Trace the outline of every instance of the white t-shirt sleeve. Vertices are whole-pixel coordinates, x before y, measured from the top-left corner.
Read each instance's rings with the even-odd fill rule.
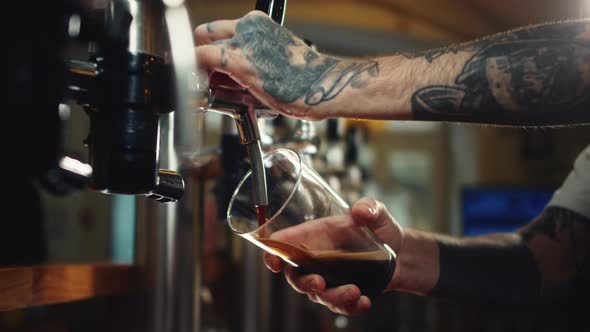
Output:
[[[572,170],[562,185],[554,194],[548,206],[556,206],[565,208],[571,210],[588,218],[590,218],[590,144],[578,156],[575,162]]]

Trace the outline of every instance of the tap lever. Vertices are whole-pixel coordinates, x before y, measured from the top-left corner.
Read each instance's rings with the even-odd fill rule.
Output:
[[[281,25],[283,24],[285,15],[286,7],[287,0],[257,0],[255,8],[256,10],[260,10],[266,13],[276,22]]]
[[[277,113],[271,110],[254,96],[245,88],[238,84],[226,74],[212,71],[209,75],[209,85],[211,98],[208,105],[210,110],[232,116],[235,120],[242,144],[246,145],[251,165],[254,190],[253,194],[255,206],[268,206],[268,201],[265,173],[257,117],[257,113],[269,117],[276,116]],[[268,14],[278,24],[282,25],[286,8],[286,0],[257,0],[255,8]]]
[[[171,202],[175,202],[183,197],[185,186],[184,181],[181,175],[176,172],[168,170],[159,170],[158,172],[156,184],[155,188],[146,194],[146,196],[159,202],[164,203]]]
[[[66,156],[60,159],[57,166],[48,170],[46,174],[42,177],[40,182],[46,190],[56,195],[65,195],[81,191],[87,186],[92,175],[92,168],[91,166],[80,161]]]

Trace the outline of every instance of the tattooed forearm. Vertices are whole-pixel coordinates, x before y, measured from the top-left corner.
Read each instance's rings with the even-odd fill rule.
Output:
[[[590,122],[590,112],[585,109],[590,105],[590,41],[585,34],[590,26],[588,21],[571,22],[533,27],[509,32],[471,43],[428,52],[422,55],[428,62],[442,61],[441,56],[452,53],[467,52],[473,54],[456,78],[453,85],[434,85],[421,88],[412,95],[412,110],[416,119],[431,120],[441,120],[519,125],[543,125]]]
[[[485,39],[481,39],[483,40],[478,40],[467,43],[452,45],[440,48],[422,51],[414,52],[404,52],[400,54],[409,59],[413,59],[423,57],[430,63],[442,56],[448,54],[456,54],[460,51],[465,52],[473,52],[478,51],[487,46],[491,43],[491,40]]]
[[[549,207],[532,223],[523,228],[520,232],[524,241],[534,255],[542,277],[542,297],[552,300],[565,299],[588,290],[588,285],[590,274],[590,219],[569,210],[557,207]]]
[[[324,72],[322,76],[312,85],[306,97],[305,102],[309,105],[316,105],[324,101],[329,100],[334,98],[348,85],[354,88],[360,88],[365,86],[365,81],[358,76],[366,71],[371,76],[376,76],[378,73],[378,64],[376,61],[356,62],[347,62],[337,61],[331,68]]]
[[[237,34],[229,43],[232,47],[239,48],[246,56],[255,69],[263,84],[264,91],[282,103],[292,103],[301,99],[308,105],[316,105],[335,98],[347,87],[360,88],[366,84],[368,79],[378,74],[378,62],[366,60],[358,61],[342,60],[320,54],[306,45],[304,41],[262,16],[250,16],[241,20],[236,27]]]
[[[581,33],[585,30],[579,26],[580,22],[572,23],[564,23],[559,26],[553,25],[540,25],[526,29],[522,29],[499,33],[493,36],[488,37],[435,49],[413,52],[405,52],[400,54],[407,58],[412,59],[423,57],[431,63],[441,56],[448,54],[456,54],[459,52],[478,52],[494,43],[511,41],[516,42],[520,40],[535,39],[542,35],[546,39],[558,39],[563,38],[564,30],[570,29],[574,29],[573,33],[577,34]],[[568,26],[573,24],[573,28]]]

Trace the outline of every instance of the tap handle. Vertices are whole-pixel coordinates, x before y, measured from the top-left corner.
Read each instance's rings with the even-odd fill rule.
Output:
[[[184,181],[181,175],[176,172],[168,170],[159,170],[158,172],[156,184],[155,188],[146,194],[146,196],[155,200],[162,203],[175,202],[180,199],[183,195],[185,190],[185,186]]]
[[[283,25],[286,10],[287,0],[257,0],[256,3],[255,9],[262,11],[266,13],[276,22],[281,25]]]
[[[84,190],[89,183],[92,175],[92,168],[91,166],[80,161],[66,156],[61,158],[56,166],[56,167],[49,169],[48,171],[40,180],[41,185],[47,190],[53,194],[58,195],[65,195]]]

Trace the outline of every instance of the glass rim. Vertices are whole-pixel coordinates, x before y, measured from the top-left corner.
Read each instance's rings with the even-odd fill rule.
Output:
[[[284,201],[281,206],[265,224],[257,227],[250,231],[240,231],[233,227],[231,220],[231,216],[230,212],[234,204],[235,198],[237,196],[245,182],[252,176],[252,170],[249,170],[243,178],[239,182],[230,199],[226,213],[226,218],[230,227],[234,233],[240,235],[249,234],[257,232],[273,221],[286,207],[291,200],[301,182],[303,170],[303,163],[301,157],[295,150],[287,148],[279,148],[270,152],[263,157],[263,164],[274,155],[287,152],[295,157],[297,162],[295,163],[296,167],[297,179],[287,198]]]

